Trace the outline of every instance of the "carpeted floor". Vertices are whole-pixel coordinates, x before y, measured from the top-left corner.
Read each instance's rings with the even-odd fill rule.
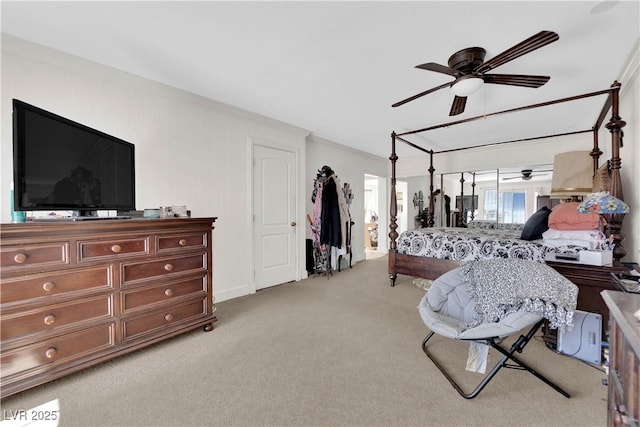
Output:
[[[551,352],[539,339],[529,345],[521,357],[573,394],[568,400],[525,371],[503,370],[474,401],[461,398],[422,352],[420,345],[427,331],[415,308],[425,291],[414,286],[410,277],[400,277],[395,288],[390,287],[386,271],[387,257],[364,261],[331,277],[317,277],[269,288],[248,296],[218,303],[216,330],[207,333],[197,330],[62,379],[2,400],[2,413],[33,407],[59,398],[62,426],[602,426],[606,424],[606,387],[600,383],[606,374],[577,360]],[[477,382],[479,375],[464,371],[468,345],[441,339],[432,347],[466,380]]]

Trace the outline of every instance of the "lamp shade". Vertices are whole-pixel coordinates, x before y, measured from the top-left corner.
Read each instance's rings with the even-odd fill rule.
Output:
[[[628,205],[621,200],[611,195],[607,192],[599,192],[590,194],[577,208],[578,213],[612,214],[624,214],[629,213],[630,210]]]
[[[556,154],[554,158],[551,192],[550,197],[556,199],[568,199],[577,196],[585,196],[592,193],[593,179],[593,162],[589,151],[575,151]]]
[[[457,96],[466,97],[478,91],[484,84],[484,80],[480,77],[471,74],[460,77],[451,87],[451,91]]]

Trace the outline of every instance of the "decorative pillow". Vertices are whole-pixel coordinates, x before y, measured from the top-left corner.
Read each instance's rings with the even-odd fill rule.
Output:
[[[578,202],[566,202],[554,207],[549,216],[548,224],[549,228],[560,230],[588,230],[597,229],[599,224],[599,217],[597,214],[591,213],[582,214],[577,212],[577,208],[580,203]]]
[[[549,217],[552,211],[547,206],[543,206],[528,219],[525,224],[521,234],[521,240],[535,240],[542,239],[542,235],[549,227],[548,223]]]
[[[593,192],[610,191],[611,186],[610,169],[610,162],[608,161],[598,169],[593,179]]]

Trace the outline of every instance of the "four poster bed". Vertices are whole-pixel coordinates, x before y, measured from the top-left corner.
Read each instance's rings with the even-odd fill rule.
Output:
[[[623,193],[620,174],[620,148],[622,144],[622,129],[626,124],[619,116],[619,98],[620,84],[616,80],[609,89],[498,112],[402,133],[392,133],[391,173],[390,232],[390,244],[388,269],[391,285],[394,286],[398,273],[432,280],[458,266],[463,261],[491,258],[523,258],[544,262],[554,257],[549,255],[559,250],[563,252],[576,252],[583,248],[570,243],[561,247],[551,247],[538,240],[531,241],[520,239],[521,229],[506,230],[496,226],[491,229],[457,228],[434,228],[434,174],[433,157],[436,152],[425,149],[405,139],[405,136],[486,118],[490,116],[517,111],[521,111],[593,97],[606,95],[606,101],[593,127],[589,130],[479,145],[438,152],[440,153],[570,135],[592,131],[594,143],[589,155],[593,158],[593,176],[597,176],[603,170],[599,166],[599,158],[603,154],[598,145],[598,133],[610,109],[611,117],[605,126],[611,133],[611,157],[605,167],[608,171],[608,192],[623,201]],[[397,232],[396,165],[397,160],[396,145],[398,141],[429,154],[429,206],[425,228],[406,232],[399,236]],[[620,229],[624,215],[609,215],[607,219],[607,231],[615,242],[614,257],[617,261],[626,254],[621,244]],[[554,267],[571,279],[571,264]],[[610,272],[600,266],[598,271],[608,283]],[[456,224],[461,226],[461,215],[457,216]],[[465,200],[462,192],[461,200]]]

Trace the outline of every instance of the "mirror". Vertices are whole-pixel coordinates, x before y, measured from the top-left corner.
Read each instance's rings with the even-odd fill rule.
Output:
[[[440,189],[444,189],[435,200],[434,226],[460,226],[460,220],[465,224],[471,221],[486,221],[500,223],[515,223],[524,224],[529,217],[542,206],[553,207],[549,198],[551,188],[552,164],[542,164],[458,172],[448,172],[434,175],[434,192]],[[427,210],[429,206],[429,177],[426,175],[409,177],[398,179],[407,183],[408,209],[408,228],[420,228],[427,220]],[[447,211],[447,200],[445,196],[449,198]]]
[[[439,223],[443,226],[463,226],[471,221],[478,221],[483,220],[496,221],[496,209],[490,210],[491,206],[487,204],[487,197],[495,196],[498,186],[498,169],[492,170],[481,170],[445,173],[438,176],[439,182],[439,188],[444,188],[444,193],[451,198],[450,216],[436,215],[438,219],[442,218]]]

